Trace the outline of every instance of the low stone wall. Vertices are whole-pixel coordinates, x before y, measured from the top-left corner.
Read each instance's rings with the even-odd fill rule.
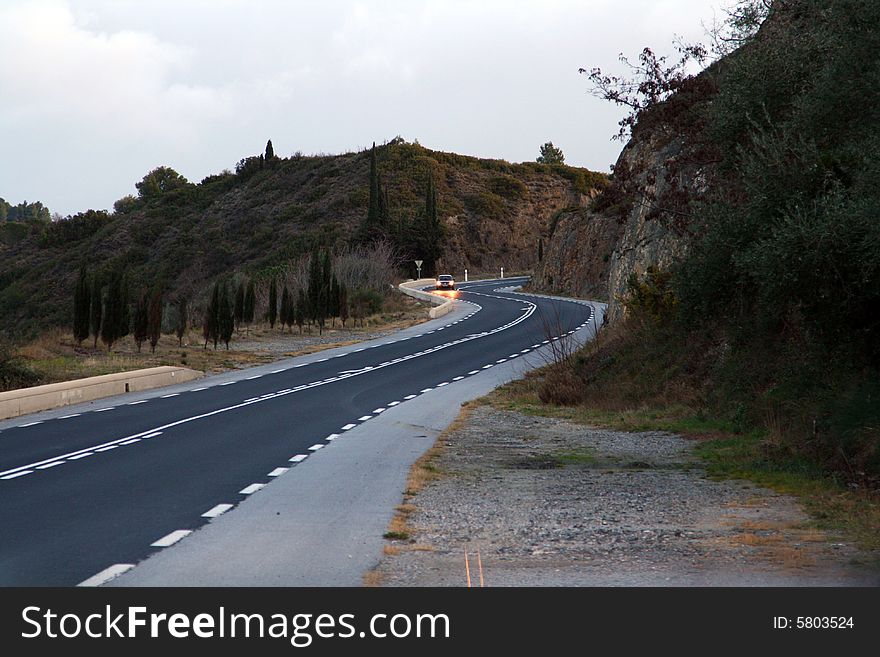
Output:
[[[435,284],[435,279],[431,278],[403,282],[399,286],[400,291],[412,297],[435,304],[435,307],[429,310],[429,316],[433,319],[444,315],[450,312],[454,309],[454,300],[444,298],[424,291],[419,288]]]
[[[62,407],[129,392],[136,392],[191,381],[205,375],[201,372],[181,367],[162,366],[127,372],[92,377],[66,382],[45,385],[0,393],[0,419],[10,418],[50,409]]]

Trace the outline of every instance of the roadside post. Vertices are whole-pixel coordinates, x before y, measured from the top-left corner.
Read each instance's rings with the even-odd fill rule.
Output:
[[[421,267],[423,263],[423,260],[414,260],[417,270],[417,280],[421,278]]]

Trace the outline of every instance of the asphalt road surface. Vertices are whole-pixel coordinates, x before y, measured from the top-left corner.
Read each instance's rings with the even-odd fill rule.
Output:
[[[280,474],[296,477],[296,465],[322,449],[340,448],[333,441],[388,411],[433,394],[437,395],[515,361],[541,365],[534,352],[546,353],[591,328],[596,309],[588,304],[516,294],[508,290],[523,278],[465,284],[454,294],[462,303],[454,314],[384,339],[222,375],[171,388],[108,399],[0,423],[0,585],[71,585],[103,582],[123,567],[115,564],[135,564],[179,541],[193,530],[235,507]]]

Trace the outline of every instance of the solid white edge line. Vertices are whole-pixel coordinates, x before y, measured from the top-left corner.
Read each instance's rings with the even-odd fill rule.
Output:
[[[97,587],[115,578],[133,568],[135,564],[115,564],[79,583],[77,587]]]
[[[193,532],[191,530],[176,530],[150,544],[151,547],[168,547],[176,543]]]

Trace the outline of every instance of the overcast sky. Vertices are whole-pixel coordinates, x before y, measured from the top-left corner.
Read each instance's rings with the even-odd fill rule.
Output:
[[[401,136],[430,148],[517,162],[535,159],[540,145],[549,140],[562,149],[568,163],[606,172],[622,146],[611,140],[622,111],[590,96],[578,68],[598,66],[619,72],[618,52],[635,57],[645,44],[669,54],[674,35],[699,41],[723,0],[412,0],[391,1],[303,0],[1,0],[0,7],[0,196],[12,203],[39,200],[64,215],[92,208],[109,208],[152,168],[168,164],[192,181],[233,166],[241,157],[260,153],[270,137],[278,155],[345,152]]]

